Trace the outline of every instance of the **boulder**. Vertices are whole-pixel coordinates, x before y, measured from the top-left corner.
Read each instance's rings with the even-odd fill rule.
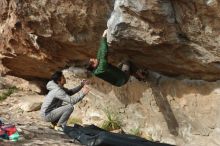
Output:
[[[107,1],[103,0],[93,0],[89,1],[85,0],[78,0],[42,1],[36,0],[30,1],[2,0],[0,4],[0,31],[1,35],[0,39],[1,69],[2,74],[9,74],[22,77],[29,80],[40,79],[47,80],[54,71],[63,68],[73,65],[80,65],[90,57],[95,57],[99,45],[99,41],[102,33],[108,26],[109,57],[109,61],[115,65],[125,58],[129,58],[137,67],[150,69],[170,76],[178,76],[189,77],[194,79],[215,80],[219,79],[220,67],[219,68],[220,61],[219,48],[220,44],[219,29],[220,8],[218,0],[197,1],[183,0],[169,0],[165,1],[157,0],[141,0],[137,1],[131,0],[111,0]]]
[[[43,102],[43,97],[39,95],[28,95],[24,97],[20,97],[20,100],[18,104],[21,109],[26,112],[29,112],[39,110]]]

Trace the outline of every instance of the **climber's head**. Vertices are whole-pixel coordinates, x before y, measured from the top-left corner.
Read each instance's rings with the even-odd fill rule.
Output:
[[[88,61],[87,70],[91,71],[95,69],[98,65],[98,60],[95,58],[90,58]]]
[[[66,82],[66,80],[62,72],[63,71],[57,71],[51,76],[51,80],[52,80],[57,84],[61,86],[63,86]]]

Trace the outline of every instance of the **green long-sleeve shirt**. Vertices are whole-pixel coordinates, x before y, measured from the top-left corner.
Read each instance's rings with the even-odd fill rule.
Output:
[[[117,67],[112,65],[108,63],[107,58],[108,50],[107,39],[102,37],[99,49],[97,54],[97,58],[99,62],[98,66],[97,67],[93,72],[94,75],[112,84],[113,85],[118,86],[118,87],[123,85],[128,82],[129,76],[122,71],[118,68]]]

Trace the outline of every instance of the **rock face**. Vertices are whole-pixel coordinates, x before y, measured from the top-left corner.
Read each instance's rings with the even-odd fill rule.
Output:
[[[111,33],[110,40],[117,51],[127,55],[138,65],[171,75],[187,75],[193,78],[210,80],[219,79],[219,54],[220,38],[219,34],[220,12],[219,0],[207,0],[203,1],[177,0],[179,1],[171,0],[166,1],[154,0],[142,0],[138,1],[130,0],[116,0],[114,10],[108,22],[108,26]]]
[[[180,75],[187,76],[198,79],[214,80],[219,79],[219,75],[220,70],[219,63],[219,50],[218,48],[220,43],[219,28],[220,15],[219,0],[192,1],[188,0],[181,0],[177,1],[171,0],[166,1],[154,0],[141,0],[137,1],[131,0],[113,0],[109,1],[99,0],[94,0],[58,1],[46,0],[42,1],[36,0],[31,1],[13,0],[2,0],[0,3],[0,35],[0,43],[2,63],[5,69],[0,69],[2,73],[6,72],[13,75],[20,76],[31,79],[34,78],[47,79],[51,72],[86,59],[95,55],[98,45],[98,41],[102,32],[106,27],[108,21],[109,34],[108,39],[111,44],[110,53],[110,61],[115,63],[126,57],[130,58],[136,65],[142,68],[146,68],[169,75]]]
[[[118,88],[111,85],[99,79],[95,78],[92,79],[92,89],[89,95],[84,98],[81,102],[75,105],[75,109],[71,117],[76,121],[80,121],[83,124],[93,124],[101,126],[105,120],[108,120],[105,110],[109,110],[112,114],[116,114],[122,125],[122,129],[127,133],[133,134],[132,131],[138,131],[142,137],[152,140],[182,146],[205,146],[209,145],[216,146],[220,145],[219,140],[219,131],[220,127],[219,123],[220,119],[220,111],[219,107],[220,101],[219,96],[220,94],[219,81],[215,82],[209,82],[201,80],[176,79],[160,75],[154,72],[150,72],[146,82],[141,82],[133,78],[132,77],[125,86]],[[64,72],[67,79],[67,87],[71,88],[79,84],[79,79],[74,78],[74,73]]]
[[[78,105],[74,113],[78,120],[86,124],[95,123],[99,125],[106,118],[103,109],[107,106],[117,111],[123,124],[123,129],[127,132],[140,128],[141,135],[156,140],[173,144],[194,146],[219,145],[220,126],[219,95],[220,52],[219,48],[220,44],[220,0],[199,0],[195,1],[185,0],[168,0],[164,1],[158,0],[80,0],[0,0],[0,51],[1,57],[0,73],[9,74],[32,80],[37,79],[41,81],[49,78],[50,74],[56,70],[74,65],[73,70],[78,66],[82,65],[82,61],[96,55],[99,40],[102,32],[108,25],[108,40],[110,44],[109,61],[114,64],[128,57],[137,67],[151,70],[146,82],[141,82],[131,78],[128,84],[120,88],[113,87],[107,83],[94,78],[92,86],[94,88],[89,96]],[[80,74],[84,77],[83,71],[79,69],[68,80],[74,79],[68,86],[77,80],[73,76]],[[37,87],[33,86],[33,90],[39,92]],[[23,85],[32,85],[28,83]]]
[[[43,102],[43,96],[35,95],[28,95],[26,96],[21,98],[19,104],[19,106],[23,111],[28,112],[40,110],[40,108]]]
[[[60,1],[48,0],[41,1],[37,0],[32,1],[2,0],[0,3],[0,35],[1,33],[0,43],[2,63],[6,68],[1,71],[10,74],[23,77],[30,79],[35,78],[48,79],[52,71],[62,68],[71,63],[80,59],[84,59],[91,55],[95,55],[95,51],[97,46],[100,35],[107,26],[106,22],[112,10],[113,1],[98,0],[100,1],[93,0],[91,1],[84,0],[68,1],[64,0]]]

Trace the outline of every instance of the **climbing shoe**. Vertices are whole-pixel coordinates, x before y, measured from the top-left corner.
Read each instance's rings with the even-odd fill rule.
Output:
[[[56,131],[63,132],[64,131],[62,126],[55,126],[54,128]]]
[[[49,127],[50,129],[54,129],[56,125],[55,123],[50,123]]]

